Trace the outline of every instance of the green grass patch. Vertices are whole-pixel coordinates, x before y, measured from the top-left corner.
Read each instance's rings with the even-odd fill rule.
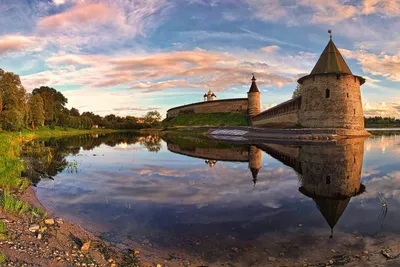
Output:
[[[5,254],[1,253],[0,253],[0,264],[2,264],[6,263],[7,259],[7,256]]]
[[[30,209],[30,205],[27,203],[11,195],[9,191],[8,190],[4,190],[0,198],[0,206],[3,210],[6,213],[10,213],[15,215],[19,215],[23,214],[28,213]]]
[[[19,159],[20,149],[20,145],[22,141],[21,137],[16,134],[0,134],[0,188],[7,189],[23,189],[29,187],[29,181],[21,177],[21,172],[24,168],[22,161]]]
[[[166,127],[169,126],[248,126],[249,124],[248,116],[244,114],[238,113],[204,113],[200,114],[182,114],[176,117],[172,118],[167,118],[162,122],[162,126]]]
[[[0,221],[0,240],[3,240],[7,238],[7,228],[4,222],[2,221]]]

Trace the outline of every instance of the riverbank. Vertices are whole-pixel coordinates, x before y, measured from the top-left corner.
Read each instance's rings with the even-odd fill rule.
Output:
[[[99,238],[85,230],[78,225],[65,221],[61,218],[55,218],[52,213],[44,208],[37,199],[33,190],[29,185],[29,180],[21,176],[21,172],[24,168],[23,162],[19,158],[20,148],[24,143],[36,138],[60,137],[83,134],[95,134],[117,132],[117,130],[99,129],[82,130],[58,127],[54,129],[44,128],[37,131],[25,130],[21,133],[0,133],[0,266],[143,266],[137,258],[137,251],[119,251],[107,245]]]

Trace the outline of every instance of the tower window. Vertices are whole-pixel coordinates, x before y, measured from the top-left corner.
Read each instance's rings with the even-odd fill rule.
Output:
[[[349,98],[349,93],[347,93],[347,98]]]
[[[356,114],[356,110],[354,108],[354,116]]]
[[[326,176],[326,184],[330,184],[331,180],[330,176]]]
[[[325,91],[325,96],[326,98],[330,98],[330,89],[327,88]]]

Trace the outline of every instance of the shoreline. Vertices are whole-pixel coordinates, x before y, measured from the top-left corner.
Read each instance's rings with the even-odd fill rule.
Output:
[[[139,261],[136,251],[119,251],[79,224],[55,217],[53,213],[40,203],[32,186],[25,187],[28,179],[15,177],[16,181],[21,181],[19,187],[5,183],[1,195],[7,194],[3,191],[9,188],[11,197],[23,202],[29,208],[26,212],[15,214],[11,212],[7,212],[4,208],[0,209],[0,225],[6,230],[0,233],[0,266],[46,266],[146,266]],[[95,134],[121,132],[119,130],[109,129],[95,129],[85,130],[69,129],[65,130],[58,128],[54,130],[43,128],[37,131],[24,130],[21,134],[13,132],[2,132],[0,135],[8,150],[3,153],[10,154],[12,160],[19,162],[19,151],[25,143],[37,138],[53,138],[85,134]],[[14,172],[6,173],[10,175],[19,173],[18,166],[12,166]],[[10,159],[3,156],[2,160],[6,162]],[[13,142],[9,144],[10,148],[7,146],[8,142]]]

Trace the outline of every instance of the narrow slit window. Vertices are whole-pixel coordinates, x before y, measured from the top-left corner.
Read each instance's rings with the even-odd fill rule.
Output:
[[[326,184],[330,184],[331,180],[330,176],[326,176]]]
[[[326,98],[330,98],[330,89],[327,88],[325,91],[325,96]]]
[[[349,93],[347,93],[347,98],[349,98]]]

